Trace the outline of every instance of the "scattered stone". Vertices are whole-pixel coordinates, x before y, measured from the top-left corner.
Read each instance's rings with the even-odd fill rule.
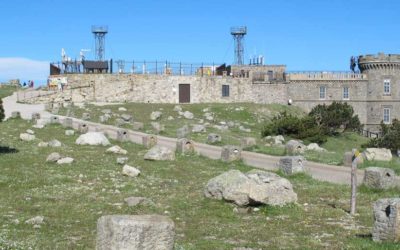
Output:
[[[58,153],[54,152],[52,153],[47,157],[46,162],[56,162],[61,159],[61,155]]]
[[[173,221],[167,217],[158,215],[110,215],[106,216],[102,216],[97,223],[97,233],[96,250],[123,249],[157,250],[170,250],[174,249],[174,239],[175,235],[174,231],[175,227]]]
[[[180,105],[176,105],[173,109],[173,111],[180,112],[182,111],[182,107]]]
[[[287,175],[291,175],[305,172],[305,169],[304,164],[305,160],[304,157],[300,156],[285,156],[287,157],[282,157],[279,162],[279,169],[284,173]]]
[[[121,117],[121,119],[125,121],[126,122],[132,122],[133,120],[133,119],[132,115],[126,114],[122,114]]]
[[[241,139],[241,144],[242,148],[245,148],[255,146],[257,143],[255,138],[251,137],[246,137]]]
[[[165,130],[165,129],[164,125],[159,124],[161,123],[155,122],[151,122],[151,125],[155,133],[158,134],[163,131]]]
[[[109,122],[107,121],[111,118],[107,115],[102,115],[99,117],[99,121],[100,123],[104,123]]]
[[[320,147],[317,143],[310,143],[307,147],[306,145],[306,150],[314,151],[318,152],[322,152],[326,151],[325,149]]]
[[[250,133],[251,131],[251,129],[250,128],[246,128],[242,126],[239,126],[239,130],[243,131],[244,132]]]
[[[32,130],[30,129],[29,129],[25,131],[27,132],[26,133],[33,135],[36,133]]]
[[[195,133],[201,133],[206,132],[206,128],[205,125],[199,124],[195,124],[194,126],[193,124],[192,132]]]
[[[128,166],[130,165],[124,165],[122,170],[122,174],[126,176],[133,177],[137,177],[141,172],[141,171],[134,167]]]
[[[141,122],[133,122],[132,124],[133,130],[143,130],[144,126],[145,125]]]
[[[293,190],[291,183],[286,179],[281,177],[276,174],[260,170],[252,170],[245,174],[237,170],[231,170],[209,180],[204,191],[206,197],[221,200],[231,201],[240,206],[264,204],[274,206],[282,206],[289,203],[293,203],[297,201],[297,195]]]
[[[207,143],[211,144],[215,144],[216,143],[221,142],[222,139],[220,135],[214,133],[210,133],[209,135],[208,133],[207,142]]]
[[[363,154],[367,161],[391,161],[392,159],[392,155],[390,150],[385,148],[367,148],[363,153]]]
[[[194,117],[193,113],[189,112],[190,111],[185,111],[183,114],[183,116],[187,119],[193,119]]]
[[[47,142],[39,142],[38,145],[38,147],[48,147],[49,145],[49,143]]]
[[[211,121],[215,120],[214,119],[213,115],[210,113],[206,113],[202,115],[204,116],[206,120]]]
[[[174,117],[170,116],[166,119],[169,121],[175,120],[174,119]]]
[[[70,157],[64,157],[66,158],[62,158],[57,161],[57,164],[61,165],[64,164],[69,164],[73,163],[74,159]]]
[[[106,146],[110,145],[110,143],[106,137],[102,132],[88,132],[88,133],[80,135],[76,141],[76,144],[81,145],[101,145]]]
[[[83,113],[82,116],[82,120],[90,120],[91,118],[91,117],[90,113]]]
[[[213,128],[223,131],[228,131],[229,129],[230,128],[226,125],[213,125]]]
[[[49,147],[61,147],[62,145],[63,144],[59,141],[55,139],[54,139],[48,142],[48,144]]]
[[[382,190],[392,188],[396,186],[396,182],[397,180],[395,172],[391,169],[387,168],[373,167],[369,167],[365,169],[365,171],[363,183],[368,187]]]
[[[131,207],[141,205],[151,205],[155,204],[149,199],[144,197],[127,197],[129,198],[125,198],[124,200],[130,208]]]
[[[156,145],[157,143],[157,137],[153,135],[147,135],[142,137],[142,142],[143,144],[146,148],[150,148]]]
[[[276,136],[268,136],[264,138],[264,141],[270,144],[270,145],[274,145],[278,146],[283,145],[283,144],[285,140],[283,136],[282,135],[278,135]]]
[[[21,115],[19,111],[13,111],[11,114],[11,118],[16,119],[17,118],[21,118]]]
[[[190,133],[189,129],[190,128],[186,125],[182,127],[177,129],[177,137],[178,139],[182,138],[186,138],[189,134]]]
[[[400,242],[400,222],[399,224],[400,216],[400,198],[390,198],[388,199],[380,199],[374,203],[374,226],[372,236],[373,241],[380,242]]]
[[[126,112],[128,110],[124,107],[120,107],[119,106],[118,111],[122,112]]]
[[[118,157],[117,160],[117,164],[124,165],[127,163],[128,159],[128,157]]]
[[[20,139],[23,141],[31,141],[35,140],[36,136],[35,138],[35,135],[30,134],[26,133],[21,133],[20,135]]]
[[[235,126],[235,123],[232,121],[228,121],[227,124],[228,127],[231,128]]]
[[[286,147],[286,153],[289,155],[294,155],[303,154],[305,150],[306,146],[301,142],[296,140],[291,140],[286,144],[285,149]]]
[[[174,152],[170,149],[164,146],[161,146],[157,145],[153,147],[144,155],[144,159],[147,160],[161,161],[164,160],[175,160],[175,152]]]
[[[241,159],[241,148],[235,146],[229,145],[227,145],[222,147],[221,156],[221,160],[225,162],[229,162],[236,161]]]
[[[38,129],[42,129],[46,126],[41,124],[40,124],[36,124],[31,127]]]
[[[66,136],[73,136],[75,133],[75,131],[73,130],[66,130],[65,133]]]
[[[180,138],[182,139],[178,139],[177,144],[176,151],[181,154],[193,153],[194,151],[194,142],[185,138]]]
[[[125,155],[127,154],[127,150],[123,149],[119,146],[116,145],[116,146],[111,147],[106,150],[106,152],[110,153],[119,154]]]
[[[104,115],[105,114],[111,115],[112,113],[113,112],[109,109],[104,109],[101,111]]]
[[[44,220],[44,217],[42,216],[37,216],[35,217],[34,217],[25,221],[26,224],[38,225],[43,224]]]
[[[161,119],[162,113],[163,112],[157,111],[153,111],[150,116],[150,119],[154,121],[159,119],[160,117]]]
[[[126,123],[123,119],[119,118],[115,119],[115,126],[120,127],[126,124]]]

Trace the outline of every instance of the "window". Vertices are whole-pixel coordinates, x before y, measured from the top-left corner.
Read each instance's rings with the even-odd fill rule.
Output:
[[[391,94],[390,81],[389,79],[385,79],[384,82],[384,95],[389,95]]]
[[[229,85],[222,85],[222,97],[229,97]]]
[[[383,111],[383,123],[388,124],[390,124],[391,123],[390,118],[390,109],[388,108],[384,108]]]
[[[345,100],[349,100],[349,87],[343,87],[343,99]]]
[[[324,86],[320,86],[320,90],[319,97],[321,99],[325,99],[326,97],[326,87]]]

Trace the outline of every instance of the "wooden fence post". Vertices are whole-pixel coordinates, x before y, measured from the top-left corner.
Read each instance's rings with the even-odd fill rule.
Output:
[[[360,154],[358,150],[357,149],[353,149],[352,151],[353,155],[351,169],[351,194],[350,209],[350,213],[351,215],[355,215],[356,211],[356,205],[357,185],[357,163],[358,159],[357,159]]]

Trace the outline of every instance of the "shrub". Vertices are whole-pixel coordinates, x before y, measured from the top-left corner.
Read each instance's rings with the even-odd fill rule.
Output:
[[[387,125],[382,122],[381,123],[381,127],[382,137],[378,138],[374,138],[370,140],[367,144],[366,144],[362,146],[369,147],[376,147],[387,148],[393,151],[397,151],[400,147],[400,121],[396,119],[394,119],[391,125]]]

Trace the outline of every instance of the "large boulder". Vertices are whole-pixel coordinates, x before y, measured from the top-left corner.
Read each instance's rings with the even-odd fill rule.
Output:
[[[327,151],[325,149],[321,147],[316,143],[310,143],[310,144],[306,146],[306,150],[320,152],[322,152]]]
[[[124,165],[122,170],[122,174],[126,176],[133,177],[137,177],[141,172],[140,170],[134,167],[132,167],[128,165]]]
[[[127,249],[148,250],[172,250],[174,247],[174,222],[167,217],[158,215],[107,215],[100,218],[97,223],[97,233],[96,250],[108,250],[112,249],[117,250]]]
[[[155,111],[150,114],[150,119],[154,121],[159,119],[160,117],[161,119],[162,113],[159,111]]]
[[[153,147],[144,155],[144,159],[147,160],[153,160],[157,161],[166,160],[175,160],[175,152],[168,148],[164,146],[161,146],[157,145]]]
[[[88,132],[88,133],[80,135],[77,139],[76,142],[76,144],[81,145],[99,145],[106,146],[110,145],[110,143],[106,136],[103,133],[99,132]]]
[[[297,200],[297,195],[293,190],[291,183],[286,179],[279,176],[273,173],[259,170],[253,170],[245,174],[237,170],[230,170],[210,180],[207,184],[204,192],[206,197],[233,202],[240,206],[264,204],[274,206],[282,206],[286,204],[296,202]]]
[[[285,149],[286,147],[286,153],[289,155],[294,155],[303,154],[306,148],[306,147],[302,142],[295,140],[291,140],[286,144]]]
[[[389,149],[381,148],[367,148],[363,153],[364,157],[369,161],[391,161],[392,159],[392,155],[390,150]]]
[[[133,120],[133,119],[132,115],[126,114],[122,114],[121,117],[121,119],[125,121],[126,122],[132,122]]]
[[[193,119],[194,117],[193,113],[189,112],[190,111],[185,111],[184,113],[183,111],[183,116],[187,119]]]
[[[20,135],[20,139],[23,141],[31,141],[35,140],[36,136],[35,138],[35,135],[30,134],[26,133],[21,133]]]
[[[59,153],[55,152],[52,153],[47,157],[46,162],[56,162],[61,159],[61,155]]]
[[[396,185],[397,180],[395,172],[391,169],[387,168],[374,167],[370,167],[365,169],[365,171],[363,183],[368,187],[378,189],[386,189],[395,187]]]

